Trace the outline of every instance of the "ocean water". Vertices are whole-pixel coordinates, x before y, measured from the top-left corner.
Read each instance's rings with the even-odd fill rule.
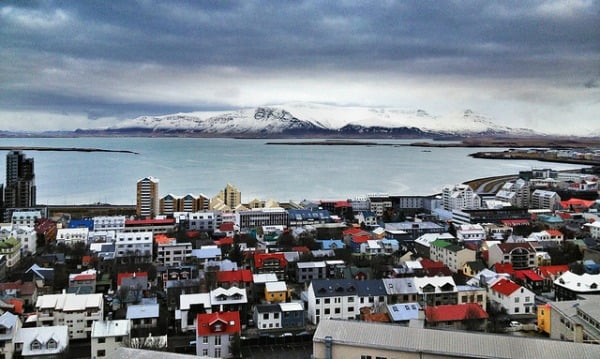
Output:
[[[84,204],[100,202],[115,204],[135,204],[137,179],[153,175],[160,180],[159,191],[161,196],[171,193],[175,195],[204,194],[211,198],[230,182],[242,192],[242,201],[246,202],[255,198],[288,201],[353,198],[371,193],[388,193],[394,195],[428,195],[441,192],[443,185],[460,183],[476,178],[517,173],[521,170],[546,167],[562,170],[580,167],[574,165],[522,160],[491,160],[470,158],[468,154],[486,149],[460,148],[424,148],[400,146],[307,146],[267,145],[265,140],[178,138],[0,138],[0,146],[25,146],[78,147],[133,151],[140,154],[92,152],[25,151],[26,155],[34,158],[38,204]],[[408,144],[413,140],[368,140],[372,142],[391,144]],[[0,151],[4,165],[7,151]]]

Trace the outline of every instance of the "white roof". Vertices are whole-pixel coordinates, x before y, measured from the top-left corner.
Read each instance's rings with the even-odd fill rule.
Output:
[[[379,241],[375,240],[367,240],[367,246],[371,249],[381,249],[381,247],[379,243]]]
[[[321,261],[317,262],[298,262],[297,265],[298,268],[320,268],[325,267],[325,263],[324,261]]]
[[[435,288],[435,293],[441,292],[441,287],[447,284],[451,284],[456,289],[456,284],[451,276],[437,276],[435,277],[415,277],[414,282],[419,293],[422,293],[423,288],[429,284],[433,285]]]
[[[48,326],[46,327],[20,328],[17,332],[14,342],[17,343],[22,343],[22,354],[24,357],[31,356],[38,356],[58,354],[64,351],[68,346],[69,341],[68,326]],[[57,344],[56,349],[48,349],[46,343],[51,339],[55,340]],[[31,344],[36,339],[41,345],[41,349],[33,350],[32,351]]]
[[[279,280],[278,279],[275,273],[264,273],[260,274],[253,274],[253,280],[254,284],[259,283],[275,282]]]
[[[198,293],[194,294],[184,294],[180,295],[180,310],[189,310],[192,304],[204,304],[205,307],[210,307],[210,293]]]
[[[124,336],[129,335],[131,327],[131,323],[129,319],[124,320],[118,320],[98,321],[94,321],[92,325],[91,338],[105,337],[111,337]]]
[[[302,311],[304,310],[303,305],[299,302],[292,302],[288,303],[279,303],[279,305],[281,309],[283,312],[290,311]]]
[[[36,304],[36,308],[43,309],[51,309],[63,311],[83,311],[89,308],[96,308],[103,309],[103,297],[101,293],[85,294],[64,293],[62,294],[53,294],[38,296]]]
[[[272,292],[278,292],[287,291],[287,286],[285,282],[283,281],[278,281],[276,282],[269,282],[265,283],[266,289],[267,291]]]
[[[582,293],[589,292],[596,292],[600,291],[600,274],[593,274],[583,273],[582,275],[578,275],[570,271],[564,273],[554,281],[554,284],[566,288],[568,288],[576,292]]]

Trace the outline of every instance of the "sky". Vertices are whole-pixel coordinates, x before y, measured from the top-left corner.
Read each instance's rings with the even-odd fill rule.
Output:
[[[469,109],[491,118],[494,123],[559,134],[600,135],[600,1],[586,0],[554,1],[289,1],[43,1],[5,1],[0,2],[0,130],[63,130],[104,127],[139,116],[210,110],[225,110],[295,102],[313,102],[345,106],[365,106],[421,109],[436,116]]]

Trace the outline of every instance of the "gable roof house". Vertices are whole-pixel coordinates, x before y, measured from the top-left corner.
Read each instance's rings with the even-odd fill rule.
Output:
[[[197,315],[196,338],[196,355],[205,357],[226,358],[230,356],[230,344],[234,335],[241,332],[240,316],[238,312],[216,312],[218,313],[200,314]]]
[[[20,318],[16,315],[9,312],[6,312],[0,316],[0,356],[7,358],[12,358],[15,350],[15,341],[18,331],[22,326]]]
[[[481,331],[485,330],[487,323],[488,313],[476,303],[467,303],[465,304],[435,306],[428,306],[424,308],[426,322],[428,327],[441,328],[451,328],[460,330]]]
[[[60,326],[38,327],[28,328],[20,328],[15,339],[15,351],[25,358],[56,357],[67,351],[69,344],[69,331],[67,326],[62,325]]]
[[[495,283],[488,287],[488,298],[492,306],[497,309],[504,309],[508,315],[531,314],[535,314],[535,293],[526,288],[525,288],[510,280],[502,278],[496,281]]]

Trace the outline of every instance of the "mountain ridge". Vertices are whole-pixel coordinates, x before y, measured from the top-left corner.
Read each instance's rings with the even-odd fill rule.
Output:
[[[514,128],[497,125],[489,118],[471,110],[440,116],[433,116],[423,109],[411,110],[396,108],[384,108],[349,106],[345,107],[319,104],[291,103],[217,112],[213,111],[171,114],[159,116],[142,116],[124,121],[116,125],[101,129],[77,129],[78,133],[98,133],[102,132],[116,134],[191,135],[212,137],[305,137],[349,137],[369,135],[379,137],[410,138],[435,137],[506,136],[534,136],[542,135],[526,128]]]

